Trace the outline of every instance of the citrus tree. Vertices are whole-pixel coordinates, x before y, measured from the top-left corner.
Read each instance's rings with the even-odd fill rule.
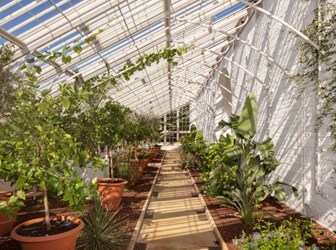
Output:
[[[16,108],[6,121],[0,130],[1,135],[0,146],[1,177],[8,181],[12,181],[18,190],[16,193],[20,198],[25,199],[25,193],[34,186],[43,191],[44,197],[45,219],[47,226],[50,227],[49,209],[48,202],[48,191],[53,190],[68,203],[72,209],[82,211],[87,197],[92,196],[95,192],[95,187],[92,183],[86,187],[83,179],[76,170],[77,167],[86,167],[90,161],[96,166],[103,166],[103,162],[98,158],[90,158],[88,152],[82,149],[80,142],[76,142],[73,137],[62,128],[62,121],[61,119],[63,111],[69,107],[68,103],[64,101],[63,96],[53,97],[48,95],[51,90],[47,89],[38,94],[37,89],[28,87],[17,92],[15,96],[16,100]]]

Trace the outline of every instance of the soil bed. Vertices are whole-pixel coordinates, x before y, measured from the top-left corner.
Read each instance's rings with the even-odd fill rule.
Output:
[[[142,209],[155,177],[158,167],[147,166],[145,169],[140,179],[133,185],[124,190],[121,205],[121,211],[118,213],[122,216],[126,216],[129,232],[133,233],[138,219],[141,213]],[[43,204],[43,198],[38,196],[36,200],[33,200],[30,196],[25,203],[27,205],[23,208],[22,208],[17,216],[16,222],[14,226],[28,220],[37,218],[44,217]],[[73,212],[69,210],[66,203],[55,199],[53,201],[51,198],[50,205],[51,209],[50,211],[52,216],[69,215],[78,216],[78,214]],[[0,237],[0,250],[21,250],[20,245],[9,237]],[[161,161],[160,159],[155,159],[157,163]]]
[[[220,232],[222,237],[230,250],[237,250],[240,248],[232,243],[232,239],[239,239],[242,235],[243,230],[249,236],[253,231],[253,226],[248,226],[244,224],[238,212],[230,208],[223,206],[223,201],[219,199],[210,197],[202,193],[202,195],[209,210]],[[283,220],[291,218],[298,218],[302,217],[301,215],[280,202],[271,197],[263,202],[259,211],[260,217],[265,220],[270,221],[275,224],[280,224]],[[313,228],[314,236],[309,239],[309,244],[316,244],[321,250],[328,249],[332,250],[336,249],[336,235],[334,234],[317,223],[313,223]],[[198,179],[200,173],[199,171],[191,170],[191,174],[194,178],[197,185],[201,192],[204,183]]]

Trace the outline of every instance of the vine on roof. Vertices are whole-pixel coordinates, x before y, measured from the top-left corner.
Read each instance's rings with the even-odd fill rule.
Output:
[[[127,81],[135,72],[140,71],[150,66],[154,63],[159,63],[160,60],[166,60],[171,66],[175,66],[179,63],[175,59],[176,56],[180,56],[193,48],[192,46],[187,46],[189,47],[175,48],[167,47],[156,52],[140,55],[133,63],[132,60],[127,60],[125,64],[113,75],[110,74],[110,65],[104,60],[107,71],[107,73],[101,76],[97,76],[92,78],[95,82],[100,81],[100,83],[114,86],[117,85],[117,80],[123,78]],[[39,63],[48,62],[54,62],[58,59],[61,59],[62,63],[67,64],[71,63],[72,59],[72,51],[79,55],[80,55],[83,50],[83,45],[91,43],[99,34],[103,32],[103,29],[98,29],[98,31],[90,35],[79,41],[75,41],[71,44],[64,47],[58,51],[53,51],[49,50],[44,52],[42,55],[29,58],[21,65],[21,69],[31,83],[35,83],[42,72],[42,69]],[[75,79],[79,80],[80,76]]]
[[[294,76],[294,78],[300,86],[302,84],[303,89],[313,82],[314,88],[321,103],[319,112],[317,118],[317,128],[320,128],[324,124],[330,122],[329,130],[333,141],[332,149],[336,151],[336,59],[335,43],[336,39],[336,5],[327,0],[322,0],[320,8],[315,10],[315,19],[302,31],[306,35],[320,47],[320,51],[316,49],[306,41],[302,41],[298,47],[300,58],[300,62],[303,66],[301,72]],[[326,72],[321,82],[319,70],[322,64],[325,68]]]

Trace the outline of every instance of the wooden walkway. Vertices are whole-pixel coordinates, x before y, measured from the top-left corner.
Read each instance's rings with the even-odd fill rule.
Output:
[[[209,250],[222,249],[214,233],[213,227],[205,212],[206,212],[198,193],[194,186],[192,178],[187,171],[183,170],[179,167],[180,160],[177,151],[168,151],[165,155],[156,183],[153,190],[149,205],[143,220],[141,229],[136,241],[134,249],[139,250],[202,250],[200,249]]]

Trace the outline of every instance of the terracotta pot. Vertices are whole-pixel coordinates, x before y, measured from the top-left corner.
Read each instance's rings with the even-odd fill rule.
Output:
[[[151,148],[150,150],[149,148],[150,159],[151,159],[155,158],[158,154],[159,153],[159,149],[157,148]]]
[[[15,222],[16,216],[12,217],[14,218],[9,219],[6,214],[1,214],[0,212],[0,236],[4,236],[9,234],[13,228],[14,222]],[[10,191],[0,191],[0,202],[7,201],[13,193]]]
[[[111,211],[116,209],[119,207],[122,197],[125,185],[127,184],[127,181],[123,179],[119,178],[99,178],[97,187],[100,197],[100,198],[104,205],[105,209]],[[119,181],[114,183],[112,181]]]
[[[84,227],[84,222],[79,219],[71,217],[61,216],[63,217],[51,218],[56,220],[65,220],[67,219],[79,224],[77,227],[69,231],[63,233],[41,237],[32,237],[22,236],[17,234],[17,230],[21,228],[22,226],[26,226],[43,221],[45,218],[40,218],[27,221],[18,225],[12,230],[11,237],[20,243],[22,250],[40,250],[44,249],[57,250],[74,250],[76,245],[76,241],[78,232]]]
[[[144,169],[145,168],[146,168],[149,162],[149,158],[145,158],[138,161],[140,162],[138,163],[140,167],[140,172],[142,173]]]
[[[14,223],[16,219],[16,216],[15,216],[11,219],[8,218],[6,214],[0,214],[0,236],[4,236],[10,234],[11,230],[12,231]]]

